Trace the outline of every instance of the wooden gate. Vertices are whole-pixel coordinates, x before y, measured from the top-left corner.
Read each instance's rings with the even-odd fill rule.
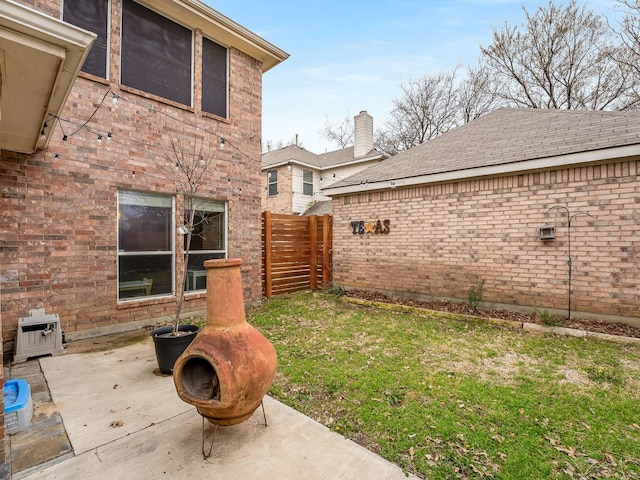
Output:
[[[320,216],[304,216],[273,214],[267,211],[262,214],[262,227],[263,295],[269,298],[273,295],[303,290],[326,290],[331,282],[332,273],[332,217],[327,214]]]

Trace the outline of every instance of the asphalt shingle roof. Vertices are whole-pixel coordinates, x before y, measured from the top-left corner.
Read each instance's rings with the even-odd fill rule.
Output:
[[[354,146],[320,154],[315,154],[301,147],[294,145],[289,146],[265,153],[262,157],[262,167],[264,168],[291,160],[305,163],[321,169],[325,168],[338,166],[345,163],[366,159],[375,155],[382,157],[382,154],[374,149],[367,153],[364,157],[354,158]]]
[[[513,163],[636,144],[640,144],[640,112],[617,112],[562,110],[520,109],[501,108],[416,147],[401,153],[360,172],[332,186],[336,187],[360,184],[364,182],[382,182],[462,170]]]
[[[262,166],[265,167],[278,164],[292,160],[296,160],[315,165],[317,161],[315,154],[301,147],[294,145],[289,145],[289,146],[268,152],[262,155]]]

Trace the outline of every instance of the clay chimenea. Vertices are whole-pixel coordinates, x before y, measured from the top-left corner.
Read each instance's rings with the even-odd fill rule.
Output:
[[[179,397],[184,401],[195,406],[198,412],[212,424],[227,426],[236,424],[248,419],[259,406],[274,378],[277,362],[277,354],[271,343],[257,330],[246,322],[241,277],[241,259],[207,260],[204,265],[207,270],[207,300],[206,325],[174,364],[173,378]]]

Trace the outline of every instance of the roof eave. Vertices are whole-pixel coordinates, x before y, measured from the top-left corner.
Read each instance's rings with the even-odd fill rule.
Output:
[[[285,160],[271,164],[262,166],[261,170],[267,170],[284,166],[297,165],[302,167],[311,168],[316,170],[320,170],[319,166],[315,165],[305,162],[299,160],[289,159],[290,160]]]
[[[209,37],[228,46],[236,48],[261,62],[263,74],[288,58],[289,54],[200,1],[196,0],[136,0],[146,6],[192,28],[199,28],[205,36]]]
[[[368,157],[362,157],[355,159],[342,162],[338,162],[330,164],[320,167],[321,170],[334,169],[332,168],[341,167],[355,165],[368,162],[375,160],[382,159],[386,158],[384,154],[380,153],[375,154],[377,155],[366,156]]]
[[[323,195],[330,196],[376,191],[404,187],[413,187],[417,186],[501,175],[514,174],[538,170],[546,170],[554,168],[576,166],[581,164],[600,163],[608,160],[632,157],[640,157],[640,144],[622,146],[565,155],[542,158],[504,164],[466,169],[412,177],[392,179],[375,182],[367,182],[358,184],[323,188]]]
[[[3,53],[0,60],[3,102],[2,111],[2,141],[0,148],[23,153],[32,153],[47,146],[53,130],[54,119],[60,114],[88,53],[96,38],[94,34],[9,0],[0,3],[0,49]]]

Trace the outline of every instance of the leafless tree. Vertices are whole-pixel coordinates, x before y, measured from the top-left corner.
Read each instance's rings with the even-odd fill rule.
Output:
[[[277,141],[277,142],[271,139],[267,139],[265,142],[265,148],[263,152],[264,153],[270,152],[284,147],[284,141],[281,139]]]
[[[468,67],[467,72],[467,77],[463,79],[458,88],[458,95],[459,113],[463,123],[467,123],[487,113],[500,106],[500,99],[496,92],[498,90],[492,77],[486,67],[481,64],[476,67]]]
[[[430,76],[426,75],[418,80],[411,81],[401,86],[403,96],[394,100],[390,118],[385,124],[383,129],[378,131],[376,135],[376,147],[385,153],[392,155],[425,142],[453,128],[458,125],[458,93],[455,85],[457,68],[451,71]]]
[[[277,141],[270,139],[266,140],[264,143],[263,153],[266,153],[292,145],[296,145],[304,149],[302,141],[300,141],[297,134],[287,142],[281,139]]]
[[[620,41],[621,48],[611,52],[615,61],[629,68],[632,74],[636,79],[633,81],[635,101],[626,108],[631,109],[636,109],[640,108],[640,0],[617,0],[616,10],[622,14],[622,18],[619,21],[619,27],[614,30]]]
[[[611,54],[616,48],[612,33],[603,18],[572,0],[566,6],[558,5],[549,0],[548,4],[539,6],[535,13],[530,13],[523,7],[526,17],[525,23],[518,27],[505,23],[501,29],[494,28],[492,43],[487,47],[481,47],[482,60],[499,89],[495,92],[510,106],[520,107],[599,110],[623,108],[629,104],[632,93],[629,69],[623,64],[615,61]]]
[[[204,138],[198,138],[185,135],[178,136],[169,133],[169,146],[164,151],[166,161],[165,165],[169,178],[174,178],[176,186],[176,193],[183,195],[185,217],[184,225],[180,226],[180,231],[185,237],[184,251],[185,255],[181,280],[181,288],[173,324],[173,335],[180,335],[178,328],[187,286],[187,271],[192,237],[195,227],[206,221],[206,216],[198,216],[198,196],[204,186],[207,172],[213,170],[215,159],[214,153],[218,147],[207,143]]]
[[[341,148],[345,148],[353,144],[354,138],[354,127],[352,119],[348,115],[340,122],[334,125],[330,123],[328,118],[326,118],[324,126],[318,132],[322,137],[331,142],[337,144]]]

